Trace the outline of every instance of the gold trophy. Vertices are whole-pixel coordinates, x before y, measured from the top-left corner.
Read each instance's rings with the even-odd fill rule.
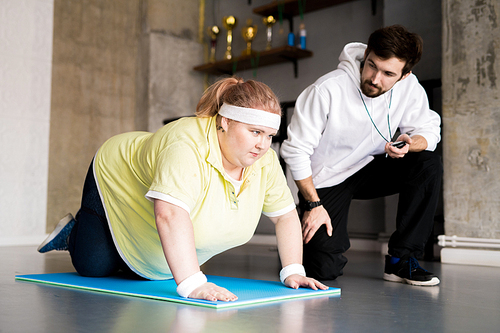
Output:
[[[244,39],[247,44],[247,48],[242,52],[242,55],[246,55],[251,56],[253,52],[251,48],[251,44],[254,39],[257,32],[257,27],[256,25],[252,25],[252,19],[248,19],[247,21],[247,25],[240,31],[242,31],[242,35]]]
[[[227,17],[223,17],[223,25],[226,30],[227,28],[227,48],[225,54],[224,59],[232,59],[232,31],[235,27],[237,24],[237,19],[233,16],[225,16]]]
[[[267,16],[269,17],[264,17],[263,20],[264,25],[267,27],[267,42],[265,50],[270,50],[272,47],[272,28],[273,26],[276,22],[275,18],[272,16]]]
[[[211,48],[209,61],[210,63],[214,63],[216,59],[215,58],[215,54],[217,42],[217,37],[220,32],[220,28],[216,25],[214,25],[210,27],[209,26],[207,32],[210,38],[211,42]]]

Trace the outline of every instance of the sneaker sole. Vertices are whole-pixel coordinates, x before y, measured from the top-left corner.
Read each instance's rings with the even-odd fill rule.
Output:
[[[74,219],[72,215],[73,214],[67,214],[66,216],[61,219],[54,230],[40,245],[37,249],[37,251],[43,253],[48,251],[42,251],[43,247],[45,246],[53,240],[69,222]]]
[[[417,281],[403,278],[399,277],[394,274],[390,274],[384,273],[384,280],[388,281],[393,282],[408,284],[418,286],[433,286],[437,285],[441,282],[440,281],[437,277],[433,277],[431,280],[427,281]]]

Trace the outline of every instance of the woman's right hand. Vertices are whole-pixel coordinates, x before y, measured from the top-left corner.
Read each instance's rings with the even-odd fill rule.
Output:
[[[211,301],[237,301],[238,297],[226,289],[209,282],[206,282],[191,292],[188,296],[190,298],[199,299],[203,299]]]

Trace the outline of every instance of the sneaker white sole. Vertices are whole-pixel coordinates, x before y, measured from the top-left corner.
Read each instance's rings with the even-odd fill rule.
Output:
[[[390,274],[384,273],[384,280],[392,282],[403,283],[404,283],[417,286],[434,286],[439,284],[440,282],[439,278],[435,277],[428,281],[417,281],[403,278],[399,277],[394,274]]]
[[[74,219],[74,217],[69,213],[59,221],[54,230],[39,246],[36,251],[40,251],[43,247],[54,239],[60,232],[70,221]]]

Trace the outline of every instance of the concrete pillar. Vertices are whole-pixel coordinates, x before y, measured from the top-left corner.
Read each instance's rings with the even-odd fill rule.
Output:
[[[76,213],[80,205],[83,182],[89,164],[97,150],[105,140],[116,134],[136,130],[155,130],[161,127],[163,119],[194,113],[196,104],[203,90],[203,75],[192,73],[192,67],[204,61],[202,47],[198,42],[199,0],[105,0],[72,1],[64,0],[54,0],[54,33],[50,138],[47,231],[51,231],[60,218],[69,212]]]
[[[443,0],[443,135],[445,233],[449,236],[453,235],[483,239],[500,239],[500,187],[498,183],[500,179],[500,94],[498,77],[500,73],[500,63],[495,56],[500,53],[500,20],[500,3],[496,0]],[[442,254],[442,260],[446,261],[446,250]],[[500,263],[500,255],[496,260]]]
[[[94,155],[101,144],[112,135],[135,129],[136,97],[136,73],[138,54],[138,39],[140,28],[140,0],[122,1],[118,0],[104,1],[76,1],[56,0],[54,6],[54,27],[51,118],[50,131],[47,231],[51,231],[60,218],[69,212],[76,213],[79,207],[85,174]]]
[[[200,8],[202,1],[198,0],[143,0],[143,11],[144,21],[141,42],[148,45],[148,56],[143,56],[147,79],[142,82],[146,82],[145,109],[147,109],[147,130],[153,132],[160,128],[163,124],[163,120],[185,116],[194,115],[195,109],[203,90],[203,74],[191,70],[195,66],[203,63],[203,47],[200,41],[199,31],[200,21]]]

